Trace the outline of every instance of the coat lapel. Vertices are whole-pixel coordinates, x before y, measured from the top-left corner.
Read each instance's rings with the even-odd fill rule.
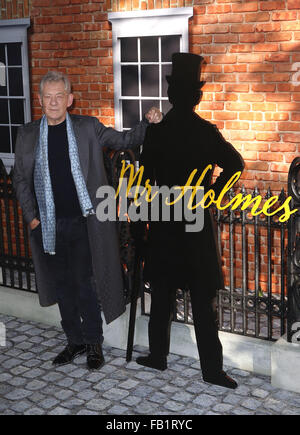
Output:
[[[87,142],[87,138],[83,128],[81,125],[82,119],[80,118],[75,117],[71,115],[72,125],[73,123],[73,128],[77,143],[79,159],[80,159],[81,168],[85,181],[87,181],[88,170],[89,164],[89,147]]]

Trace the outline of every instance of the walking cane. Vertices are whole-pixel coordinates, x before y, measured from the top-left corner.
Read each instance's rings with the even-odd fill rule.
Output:
[[[130,314],[129,323],[128,335],[127,346],[126,360],[127,362],[131,361],[132,357],[134,337],[135,328],[136,316],[137,303],[141,287],[142,279],[141,272],[142,260],[141,255],[140,248],[137,243],[136,245],[135,258],[134,262],[133,285],[131,300]]]

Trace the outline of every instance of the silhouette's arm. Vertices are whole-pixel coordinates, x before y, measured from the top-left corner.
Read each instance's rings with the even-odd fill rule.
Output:
[[[212,148],[214,151],[214,162],[223,170],[216,180],[215,183],[210,186],[215,192],[216,196],[218,196],[228,180],[238,171],[242,172],[245,166],[244,161],[242,157],[238,151],[228,142],[225,139],[216,127],[214,127],[211,140],[212,142]]]

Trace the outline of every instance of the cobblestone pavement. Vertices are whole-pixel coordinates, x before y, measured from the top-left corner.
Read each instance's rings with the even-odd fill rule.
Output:
[[[229,414],[256,415],[300,414],[300,394],[278,389],[271,386],[269,377],[254,374],[240,370],[226,367],[227,372],[238,381],[239,387],[234,391],[204,383],[199,368],[199,363],[196,359],[170,354],[168,361],[168,369],[162,372],[137,365],[134,361],[137,356],[148,351],[143,347],[136,345],[132,362],[127,363],[125,359],[125,351],[110,347],[104,346],[106,364],[98,371],[89,372],[86,368],[85,356],[81,356],[71,364],[56,368],[52,367],[52,360],[65,344],[65,337],[61,330],[54,327],[27,321],[0,314],[0,322],[5,324],[7,331],[7,340],[6,347],[0,347],[0,415],[12,414],[33,415],[47,414],[54,415],[74,414],[81,415],[94,414],[101,415],[198,415]]]

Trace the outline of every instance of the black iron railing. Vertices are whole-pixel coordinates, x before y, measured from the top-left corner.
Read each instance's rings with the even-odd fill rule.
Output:
[[[288,223],[280,223],[277,217],[250,216],[248,211],[238,210],[214,211],[219,247],[223,261],[223,270],[226,284],[224,289],[220,289],[217,300],[220,330],[274,341],[286,331],[287,305],[287,265],[288,261],[287,234]],[[33,266],[28,239],[27,228],[11,185],[12,172],[8,175],[0,159],[0,285],[27,291],[36,291]],[[119,228],[121,257],[125,281],[125,298],[129,302],[132,286],[134,255],[134,244],[130,234],[130,228],[128,222],[118,222]],[[112,156],[105,155],[106,168],[108,175],[109,183],[116,187],[123,159],[135,164],[135,155],[129,151],[116,153]],[[193,323],[189,294],[179,289],[177,293],[177,303],[173,318],[176,322]],[[142,311],[147,314],[146,295],[142,296]],[[286,196],[283,190],[280,195],[280,202],[284,201]],[[145,283],[145,293],[149,293],[152,289]],[[256,197],[259,193],[256,188],[251,194]],[[229,199],[233,197],[234,191],[230,190]],[[272,195],[270,189],[267,193],[267,198]]]

